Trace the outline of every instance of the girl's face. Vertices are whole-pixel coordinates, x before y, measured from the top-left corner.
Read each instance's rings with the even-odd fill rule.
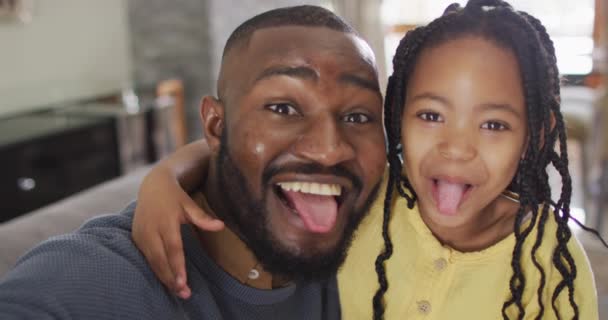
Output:
[[[497,218],[492,205],[502,192],[507,188],[515,174],[526,143],[527,127],[525,103],[519,66],[516,58],[512,52],[484,39],[472,36],[455,39],[422,51],[409,81],[402,121],[402,140],[404,147],[404,169],[418,197],[418,204],[424,220],[429,224],[444,228],[471,227],[486,225]]]

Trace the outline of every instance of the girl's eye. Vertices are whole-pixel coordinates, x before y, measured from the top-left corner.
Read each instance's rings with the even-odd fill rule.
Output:
[[[351,123],[362,124],[370,122],[371,120],[369,116],[365,114],[361,113],[352,113],[343,117],[343,121]]]
[[[439,113],[433,112],[422,112],[417,115],[418,117],[419,118],[425,121],[432,122],[439,122],[443,121]]]
[[[509,129],[508,125],[505,124],[501,122],[495,121],[489,121],[483,124],[482,124],[481,128],[493,131],[502,131],[507,130]]]
[[[276,104],[270,104],[265,107],[275,113],[283,115],[297,115],[299,114],[297,110],[292,106],[289,104],[283,103],[280,103]]]

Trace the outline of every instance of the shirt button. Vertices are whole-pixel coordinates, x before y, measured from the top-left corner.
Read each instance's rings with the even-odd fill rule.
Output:
[[[447,265],[447,261],[443,258],[439,258],[434,261],[434,266],[437,271],[441,271],[446,268]]]
[[[430,313],[431,309],[431,306],[429,302],[425,300],[423,300],[417,302],[419,312],[426,314]]]

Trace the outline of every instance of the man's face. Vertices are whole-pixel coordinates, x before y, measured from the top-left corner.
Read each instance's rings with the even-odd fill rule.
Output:
[[[322,276],[334,272],[343,260],[351,235],[372,202],[381,180],[385,164],[385,151],[382,124],[382,103],[371,51],[364,42],[355,36],[323,28],[289,26],[257,30],[248,43],[232,50],[227,56],[221,81],[224,119],[220,151],[217,160],[217,172],[224,203],[236,230],[268,271],[289,276]]]

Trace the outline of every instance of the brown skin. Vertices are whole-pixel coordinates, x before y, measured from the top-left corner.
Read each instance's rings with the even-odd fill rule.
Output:
[[[187,276],[185,270],[185,261],[180,228],[181,224],[191,224],[202,230],[209,232],[215,232],[225,229],[222,221],[214,218],[200,207],[201,202],[195,202],[185,190],[192,191],[205,179],[204,175],[207,171],[210,154],[209,148],[205,140],[201,139],[178,149],[173,154],[159,162],[146,176],[141,185],[138,195],[138,201],[132,227],[132,238],[138,247],[149,262],[152,269],[162,282],[182,298],[186,299],[192,294],[187,284]]]
[[[273,276],[271,273],[264,271],[253,254],[246,245],[239,237],[228,228],[225,228],[216,232],[208,232],[198,231],[197,235],[206,253],[219,265],[227,272],[239,281],[252,287],[263,289],[270,289],[284,286],[289,280],[282,277]],[[213,215],[213,211],[208,206],[205,196],[201,192],[193,194],[194,201],[206,212]],[[252,267],[259,271],[259,278],[250,280],[247,276]],[[230,248],[228,255],[226,248]]]
[[[485,248],[499,241],[512,232],[514,214],[518,205],[498,195],[507,186],[516,169],[517,163],[525,148],[526,120],[513,118],[499,110],[489,114],[479,111],[479,103],[509,104],[519,115],[524,114],[523,97],[518,66],[514,57],[510,52],[485,41],[477,39],[460,40],[424,51],[411,79],[403,121],[403,140],[406,146],[406,171],[418,193],[422,217],[433,233],[443,242],[462,251],[473,251]],[[463,205],[464,214],[447,220],[433,211],[433,199],[428,194],[428,176],[444,175],[473,180],[488,193],[476,195],[474,204]],[[179,172],[187,172],[202,167],[208,151],[204,141],[199,141],[177,152],[174,157],[181,154],[179,163],[188,168],[181,170],[173,163],[163,163],[154,169],[154,177],[142,187],[142,193],[156,199],[162,194],[151,190],[154,181],[162,182],[174,181]],[[153,231],[141,232],[140,246],[144,248],[157,248],[159,252],[146,254],[148,258],[152,257],[169,262],[176,274],[183,270],[183,257],[179,260],[181,250],[166,250],[179,247],[174,240],[163,241],[162,235],[179,235],[178,228],[157,223]],[[158,205],[179,203],[184,205],[167,211],[180,212],[179,216],[205,230],[212,230],[209,220],[204,220],[205,214],[193,205],[191,200],[177,184],[167,190],[180,195],[167,195],[167,201],[158,201]],[[156,272],[169,285],[184,298],[189,293],[183,277],[177,286],[166,262],[155,263],[150,259],[153,267],[164,267],[164,273]],[[460,124],[435,134],[440,125],[420,120],[421,112],[417,108],[430,108],[422,112],[434,112],[448,119],[448,123]],[[505,132],[488,132],[488,125],[495,120],[506,121],[511,129]],[[426,93],[432,93],[447,100],[454,110],[450,110],[434,99],[415,98]],[[456,59],[469,61],[464,68],[457,69]],[[434,172],[440,167],[447,172]],[[157,241],[159,246],[152,246],[152,241]],[[445,59],[447,49],[451,58]],[[497,124],[491,123],[492,128],[497,128]],[[170,258],[163,258],[165,251]],[[182,159],[192,159],[189,163]]]
[[[217,157],[222,130],[226,127],[231,156],[247,180],[254,197],[259,198],[266,191],[265,206],[269,213],[269,225],[274,236],[289,249],[305,255],[313,250],[329,250],[334,247],[342,235],[347,218],[353,207],[361,207],[376,185],[380,182],[386,164],[382,123],[382,99],[379,90],[373,54],[364,41],[354,35],[319,27],[286,26],[257,30],[249,41],[233,48],[224,58],[219,81],[219,99],[207,96],[203,99],[201,110],[204,131],[212,155]],[[321,234],[307,231],[299,217],[288,212],[270,189],[280,181],[309,181],[341,184],[348,194],[339,209],[336,225],[329,232]],[[281,174],[272,178],[271,185],[262,186],[262,172],[269,165],[289,165],[315,162],[326,167],[341,164],[361,179],[363,187],[359,196],[355,195],[349,180],[331,175]],[[215,161],[211,160],[204,192],[213,211],[222,212],[222,203],[216,203],[215,175]],[[170,282],[183,298],[190,295],[183,269],[172,272],[179,280]],[[227,271],[235,270],[235,266],[221,263],[232,259],[216,256],[216,260]],[[221,232],[214,239],[202,240],[221,242]],[[167,257],[170,251],[166,247],[160,258]],[[230,250],[223,250],[219,254],[235,254]],[[240,271],[234,271],[235,278],[241,279]],[[267,282],[260,287],[269,287]]]
[[[204,97],[201,111],[206,137],[213,153],[218,153],[224,113],[227,119],[228,145],[233,146],[231,155],[245,175],[256,198],[262,196],[262,171],[268,164],[289,165],[314,162],[329,167],[342,164],[363,180],[362,195],[356,199],[348,197],[340,208],[337,225],[330,233],[314,235],[304,229],[299,218],[283,213],[282,205],[276,197],[268,197],[267,208],[271,213],[271,225],[280,241],[297,249],[326,249],[334,246],[342,234],[349,208],[361,206],[381,177],[385,163],[382,127],[382,106],[371,51],[360,50],[361,40],[355,36],[323,28],[289,26],[256,30],[246,47],[233,48],[225,59],[220,78],[222,103],[210,97]],[[283,174],[272,178],[273,184],[284,181],[311,181],[340,184],[348,192],[353,189],[348,180],[336,176]],[[302,69],[293,74],[272,74],[268,71],[286,67]],[[219,203],[213,203],[215,193],[222,191],[209,188],[205,192],[212,208],[221,207]],[[207,186],[215,185],[213,174],[208,176]]]
[[[515,215],[519,204],[500,196],[510,183],[516,172],[518,163],[524,152],[527,138],[527,123],[523,91],[518,63],[512,52],[484,39],[473,37],[466,37],[453,40],[422,51],[409,83],[402,123],[402,140],[404,144],[404,168],[418,196],[418,203],[422,218],[437,238],[454,248],[463,251],[474,251],[489,247],[512,233]],[[433,194],[433,179],[448,179],[473,185],[458,208],[457,215],[448,216],[439,212]]]

